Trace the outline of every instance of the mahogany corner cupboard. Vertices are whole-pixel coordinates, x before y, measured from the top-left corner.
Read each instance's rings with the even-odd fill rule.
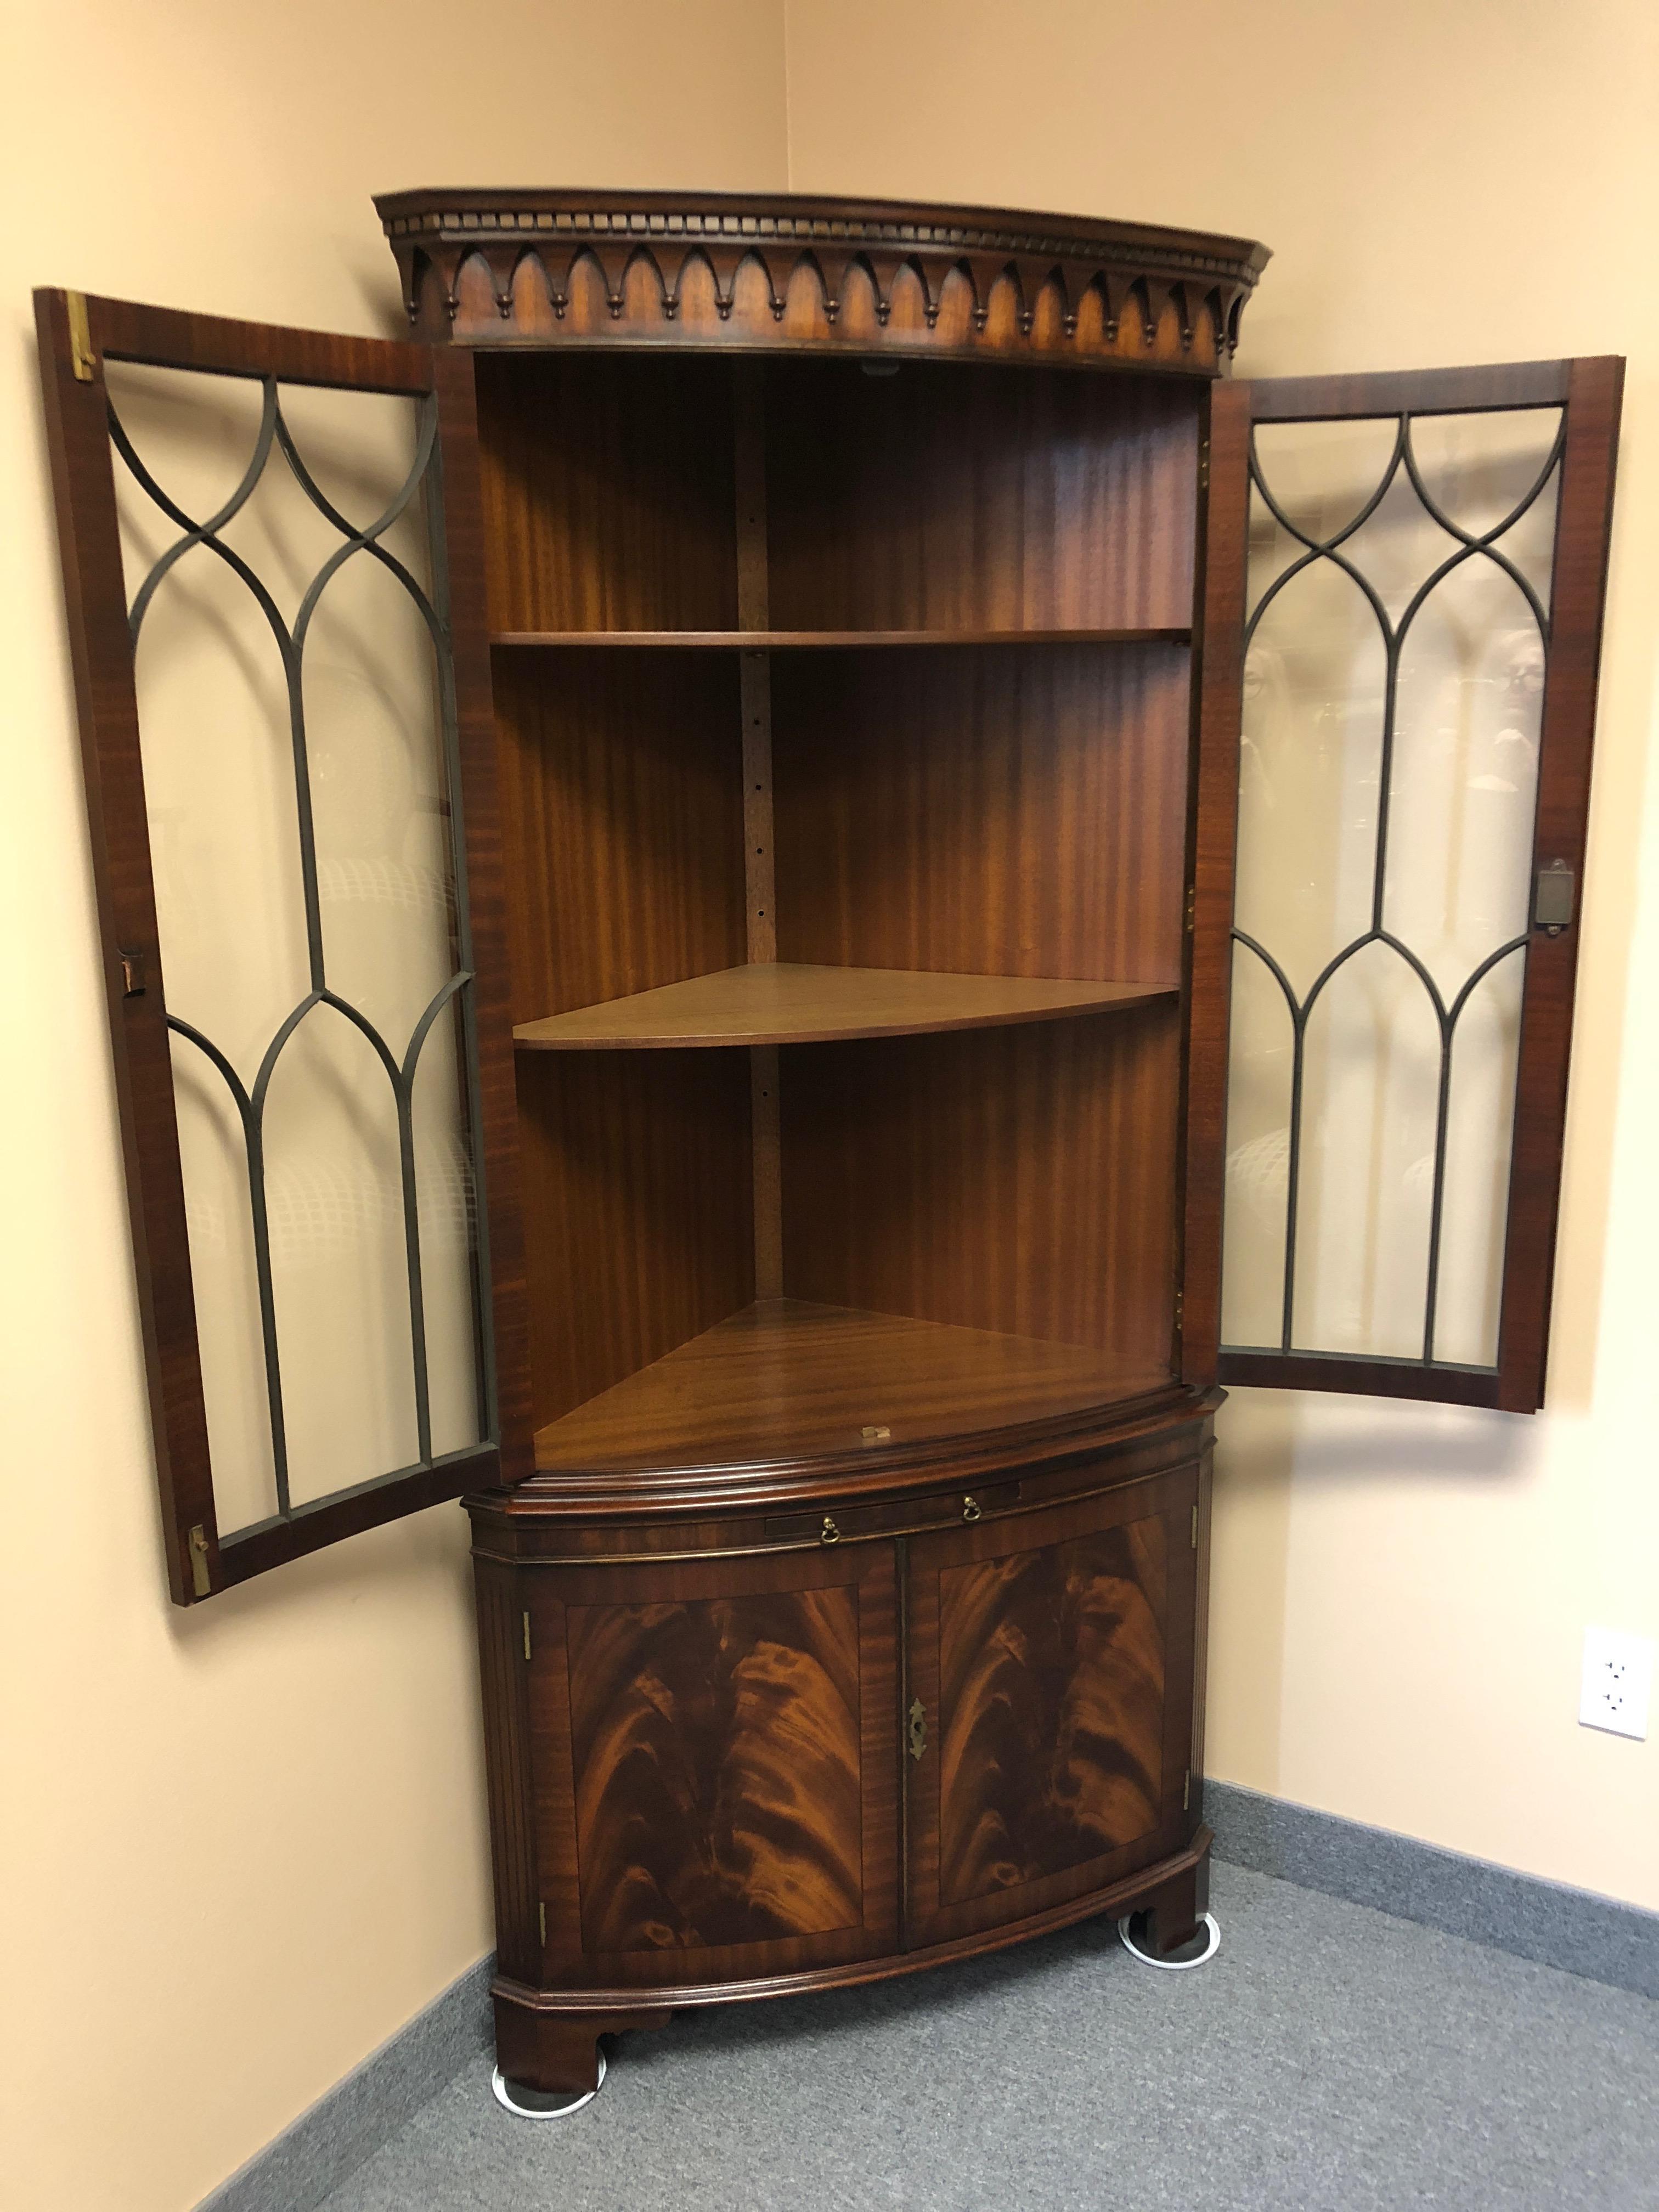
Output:
[[[370,1526],[463,1493],[473,1524],[499,1940],[496,2021],[503,2074],[545,2092],[592,2085],[598,2037],[690,2005],[860,1981],[968,1954],[1094,1913],[1149,1911],[1155,1949],[1183,1946],[1205,1908],[1202,1718],[1212,1417],[1228,1380],[1534,1409],[1541,1402],[1621,364],[1607,358],[1249,384],[1225,374],[1266,252],[1237,239],[1043,215],[778,197],[417,191],[380,200],[413,333],[395,343],[242,324],[57,291],[38,299],[171,1594],[183,1606]]]

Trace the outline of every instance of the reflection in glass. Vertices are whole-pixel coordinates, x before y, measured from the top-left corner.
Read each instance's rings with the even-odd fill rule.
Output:
[[[429,517],[435,425],[431,401],[111,363],[108,379],[155,891],[216,1510],[222,1536],[477,1443],[487,1425],[470,978],[453,778],[454,721]]]
[[[1259,427],[1253,450],[1248,624],[1238,826],[1224,1320],[1230,1346],[1491,1368],[1495,1364],[1520,1009],[1525,958],[1561,421],[1559,409]]]

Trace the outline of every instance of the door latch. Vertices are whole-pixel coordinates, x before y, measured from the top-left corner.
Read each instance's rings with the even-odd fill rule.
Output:
[[[1576,896],[1576,872],[1559,859],[1538,870],[1535,880],[1534,923],[1548,936],[1559,936],[1572,923]]]
[[[927,1744],[927,1724],[925,1709],[918,1698],[913,1701],[908,1716],[908,1752],[913,1759],[920,1760],[924,1754]]]

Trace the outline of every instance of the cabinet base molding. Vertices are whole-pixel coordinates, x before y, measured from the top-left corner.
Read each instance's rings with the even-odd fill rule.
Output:
[[[598,2084],[597,2043],[602,2035],[665,2026],[672,2009],[786,1996],[884,1980],[997,1951],[1097,1915],[1123,1916],[1145,1911],[1152,1916],[1146,1948],[1158,1953],[1170,1953],[1191,1940],[1207,1906],[1212,1832],[1201,1826],[1186,1848],[1105,1887],[1024,1919],[957,1940],[839,1966],[743,1980],[660,1984],[648,1988],[538,1989],[499,1975],[492,1984],[498,2065],[505,2077],[546,2092],[578,2093]]]
[[[495,2022],[496,2064],[507,2082],[522,2084],[543,2092],[578,2094],[596,2090],[599,2082],[599,2039],[602,2035],[665,2026],[671,2014],[666,2008],[634,2005],[624,2012],[610,2007],[576,2010],[563,2004],[556,2011],[537,1999],[537,1995],[498,1980],[491,1988]]]

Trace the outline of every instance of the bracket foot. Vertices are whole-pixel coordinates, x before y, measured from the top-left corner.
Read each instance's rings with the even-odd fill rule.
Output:
[[[571,2098],[562,2093],[541,2091],[527,2084],[507,2081],[498,2065],[492,2069],[492,2089],[497,2101],[508,2112],[520,2118],[538,2121],[565,2118],[580,2112],[594,2100],[605,2081],[607,2069],[604,2051],[596,2051],[598,2079],[594,2087]]]
[[[1121,1942],[1134,1959],[1143,1965],[1164,1970],[1182,1971],[1204,1965],[1215,1956],[1220,1943],[1220,1929],[1213,1914],[1206,1911],[1200,1916],[1197,1931],[1187,1943],[1178,1946],[1175,1953],[1162,1957],[1141,1948],[1132,1933],[1138,1920],[1145,1923],[1146,1915],[1135,1914],[1118,1919],[1115,1924]]]

